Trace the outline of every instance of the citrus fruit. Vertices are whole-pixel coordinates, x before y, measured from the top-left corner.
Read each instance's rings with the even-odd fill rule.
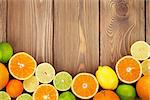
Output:
[[[144,41],[138,41],[134,43],[131,47],[131,55],[137,59],[140,60],[144,60],[150,57],[150,48],[149,44]]]
[[[11,100],[10,96],[8,95],[9,94],[4,91],[0,91],[0,100]]]
[[[145,75],[150,75],[150,59],[147,59],[143,61],[141,65],[142,67],[142,73]]]
[[[1,63],[0,64],[0,90],[4,88],[9,80],[9,74],[7,68],[5,67],[6,66]]]
[[[23,85],[21,81],[14,79],[13,79],[9,81],[6,87],[6,92],[13,98],[15,98],[22,94],[23,90]]]
[[[18,96],[16,100],[33,100],[31,95],[26,93],[21,94],[20,96]]]
[[[13,50],[11,45],[10,44],[6,42],[2,42],[1,44],[0,42],[0,51],[1,57],[0,62],[5,63],[7,63],[9,59],[10,59],[13,54]]]
[[[137,82],[136,87],[137,92],[138,96],[142,98],[142,100],[150,100],[150,75],[146,75],[144,76]]]
[[[97,80],[95,76],[89,73],[80,73],[76,75],[73,79],[73,81],[71,87],[72,92],[79,98],[84,99],[89,99],[93,97],[97,92],[99,88],[99,85]]]
[[[62,71],[62,72],[57,73],[55,77],[54,78],[53,83],[56,89],[60,91],[65,91],[70,89],[72,81],[72,76],[67,72]]]
[[[62,93],[61,93],[58,99],[59,100],[76,100],[76,98],[71,92],[67,91]]]
[[[58,100],[58,92],[55,88],[55,87],[49,84],[41,84],[41,86],[40,84],[34,92],[33,95],[33,100]]]
[[[39,64],[36,70],[36,73],[35,74],[37,78],[39,81],[39,82],[44,83],[50,83],[54,78],[55,74],[55,70],[52,65],[51,65],[48,63],[43,63]]]
[[[116,69],[116,72],[119,78],[122,82],[127,83],[129,84],[134,83],[141,77],[142,73],[142,68],[140,62],[133,57],[131,56],[126,56],[122,58],[117,62],[115,69]]]
[[[135,100],[136,95],[136,91],[134,87],[132,85],[122,84],[121,85],[120,84],[116,90],[116,94],[117,93],[121,100]]]
[[[96,77],[100,85],[103,89],[109,89],[114,90],[118,85],[118,78],[115,72],[111,67],[107,66],[102,66],[104,67],[100,66],[99,66],[97,71],[96,72]]]
[[[39,84],[39,82],[35,76],[33,76],[28,79],[23,81],[23,86],[26,91],[30,93],[33,92],[34,92],[34,91]]]
[[[93,99],[94,100],[120,100],[118,95],[114,92],[110,90],[102,90],[96,94]]]
[[[33,57],[30,55],[24,52],[20,52],[18,53],[17,53],[10,59],[9,64],[9,70],[12,76],[17,79],[20,80],[25,80],[29,78],[34,74],[37,64]]]

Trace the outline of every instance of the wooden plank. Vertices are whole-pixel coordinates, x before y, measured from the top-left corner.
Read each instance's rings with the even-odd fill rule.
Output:
[[[0,0],[0,42],[3,41],[7,40],[6,39],[6,13],[7,5],[6,0]]]
[[[64,70],[68,71],[74,75],[79,72],[83,72],[84,71],[89,72],[93,72],[94,73],[97,68],[99,64],[99,1],[97,0],[54,0],[54,50],[54,64],[58,72],[59,71]]]
[[[146,40],[150,45],[150,1],[148,0],[146,0]]]
[[[25,51],[31,54],[36,58],[39,63],[45,61],[52,63],[53,63],[53,55],[52,51],[53,51],[52,47],[53,43],[53,24],[52,7],[53,1],[51,0],[8,0],[8,19],[7,23],[8,27],[7,32],[8,30],[7,39],[8,41],[12,43],[15,50],[15,52],[21,51]]]
[[[103,65],[108,65],[112,67],[114,67],[117,60],[121,57],[130,53],[130,48],[131,44],[137,40],[144,40],[145,36],[144,21],[144,0],[101,0],[100,3],[100,16],[101,14],[100,21],[100,37],[101,35],[100,48],[101,53],[100,60],[100,64]]]

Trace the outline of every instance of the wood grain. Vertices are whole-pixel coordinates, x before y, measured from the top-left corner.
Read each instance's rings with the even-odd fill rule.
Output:
[[[150,45],[150,0],[146,0],[146,40]]]
[[[92,72],[94,73],[97,68],[99,64],[99,1],[97,0],[54,0],[54,50],[54,64],[58,72],[59,71],[64,70],[68,71],[74,75],[79,72]]]
[[[101,35],[100,42],[100,52],[101,50],[100,57],[100,64],[103,65],[108,65],[112,67],[114,67],[117,60],[124,55],[130,54],[129,53],[131,44],[137,40],[144,40],[145,36],[144,25],[145,24],[144,19],[144,0],[101,0],[100,3],[100,37]]]
[[[0,0],[0,43],[2,41],[6,41],[6,11],[7,7],[6,0]]]
[[[52,0],[8,0],[8,17],[7,26],[8,24],[7,31],[7,41],[8,41],[13,44],[13,45],[15,52],[21,51],[25,51],[31,54],[36,58],[39,63],[42,62],[46,61],[47,62],[53,63],[53,25],[52,4]]]

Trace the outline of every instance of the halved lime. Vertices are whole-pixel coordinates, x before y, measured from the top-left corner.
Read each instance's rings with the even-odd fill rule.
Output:
[[[27,93],[25,93],[21,94],[20,96],[18,96],[16,100],[33,100],[32,96]]]
[[[35,76],[33,76],[28,79],[23,81],[23,86],[26,91],[32,93],[30,92],[34,92],[34,91],[39,84],[39,82]]]
[[[142,68],[142,73],[145,75],[150,75],[150,59],[148,59],[144,60],[141,64]]]
[[[51,65],[48,63],[43,63],[39,64],[36,70],[36,73],[35,74],[37,78],[39,81],[39,82],[44,83],[49,83],[54,79],[55,75],[55,70],[52,65]]]
[[[53,81],[53,83],[56,89],[60,91],[65,91],[70,89],[72,82],[72,76],[67,72],[63,71],[58,73],[57,73]]]
[[[131,55],[139,60],[144,60],[150,57],[150,45],[144,41],[138,41],[134,43],[131,47]]]
[[[4,91],[0,91],[0,100],[11,100],[10,96],[9,95],[9,94]]]
[[[70,91],[66,91],[66,92],[61,93],[58,99],[59,100],[76,100],[76,98]]]

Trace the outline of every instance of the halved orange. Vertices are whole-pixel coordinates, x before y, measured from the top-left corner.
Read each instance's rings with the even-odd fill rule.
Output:
[[[10,59],[9,64],[9,70],[11,75],[15,78],[19,80],[25,80],[30,78],[34,73],[36,69],[37,63],[34,58],[30,55],[24,52],[21,52],[17,53]]]
[[[98,92],[99,86],[98,82],[95,76],[89,73],[80,73],[74,77],[71,87],[72,92],[79,98],[84,99],[89,99],[91,98]]]
[[[58,92],[55,88],[55,87],[49,84],[42,84],[40,85],[39,85],[33,94],[33,100],[58,100]]]
[[[116,73],[117,73],[119,79],[123,82],[129,84],[135,83],[140,78],[142,74],[142,68],[140,62],[135,58],[131,56],[124,56],[126,57],[122,57],[117,63],[115,69],[116,69]]]

